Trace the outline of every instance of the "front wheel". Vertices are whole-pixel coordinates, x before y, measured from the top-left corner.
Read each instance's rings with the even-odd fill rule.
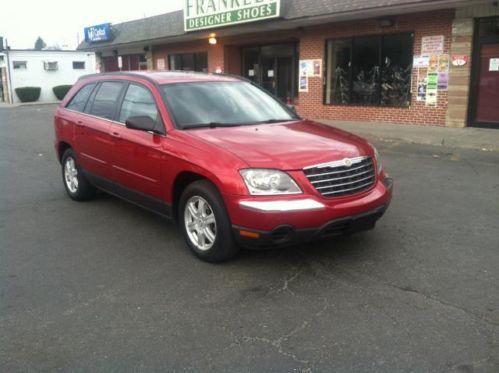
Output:
[[[68,148],[64,153],[62,159],[62,173],[64,186],[70,198],[77,201],[82,201],[90,199],[95,195],[96,190],[94,186],[90,184],[83,174],[73,150]]]
[[[218,191],[214,185],[206,180],[194,182],[187,187],[182,195],[179,205],[179,222],[186,241],[192,252],[201,259],[210,262],[223,262],[233,257],[239,250],[232,236],[231,225],[222,199]]]

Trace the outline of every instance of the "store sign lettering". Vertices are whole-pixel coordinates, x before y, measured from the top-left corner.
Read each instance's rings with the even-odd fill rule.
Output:
[[[280,16],[280,0],[185,0],[184,5],[184,23],[185,31],[193,31],[256,21],[278,17]]]
[[[111,25],[108,23],[104,24],[88,27],[84,29],[85,39],[86,42],[89,43],[105,41],[109,41],[111,38]]]

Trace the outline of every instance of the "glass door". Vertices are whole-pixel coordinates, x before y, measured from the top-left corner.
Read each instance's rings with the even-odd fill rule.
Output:
[[[480,127],[499,128],[499,21],[499,17],[490,17],[477,20],[477,25],[475,29],[475,37],[472,73],[472,81],[470,101],[470,125]]]
[[[276,96],[285,102],[290,102],[296,97],[297,77],[297,67],[296,44],[277,44],[248,48],[244,48],[242,53],[243,71],[242,75]]]

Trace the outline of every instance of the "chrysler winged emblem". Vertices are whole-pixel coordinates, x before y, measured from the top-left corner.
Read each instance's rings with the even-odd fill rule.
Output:
[[[345,166],[347,167],[351,167],[353,163],[351,159],[349,158],[345,158],[343,161]]]

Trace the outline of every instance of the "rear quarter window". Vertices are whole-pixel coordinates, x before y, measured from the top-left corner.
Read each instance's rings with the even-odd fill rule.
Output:
[[[86,85],[79,90],[73,97],[66,107],[67,109],[76,111],[83,112],[87,102],[97,83],[92,83]]]

